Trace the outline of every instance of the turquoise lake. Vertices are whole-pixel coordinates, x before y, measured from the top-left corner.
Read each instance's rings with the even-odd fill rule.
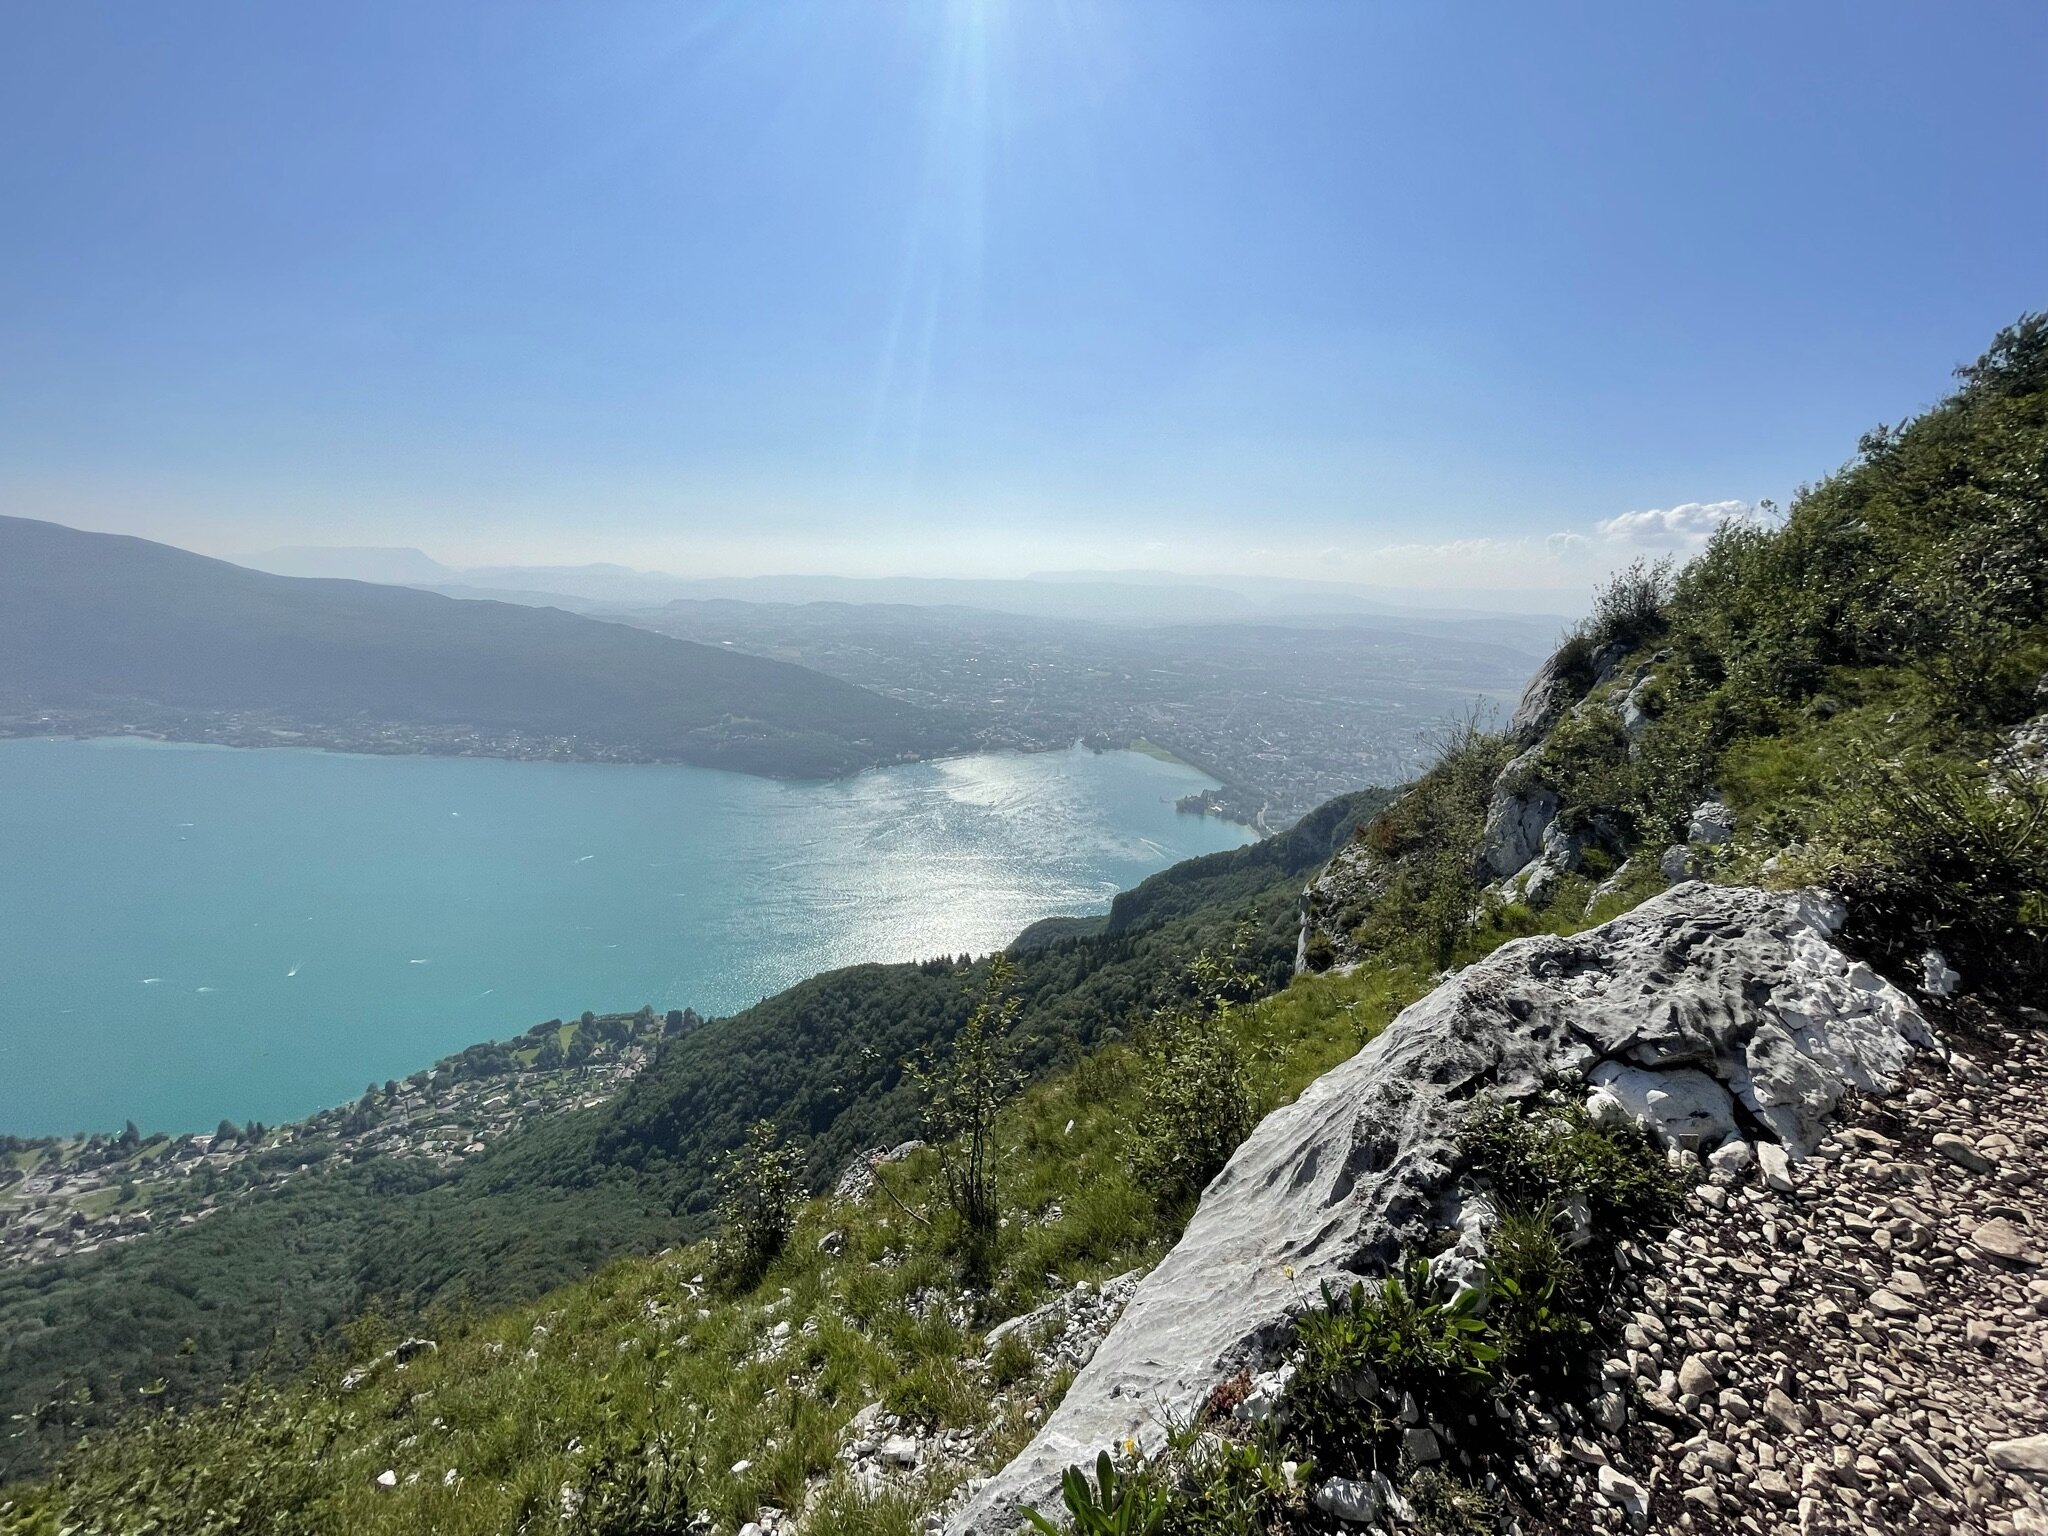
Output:
[[[221,1117],[283,1121],[341,1101],[479,1040],[507,1037],[549,1017],[654,1005],[725,1015],[808,975],[852,963],[992,950],[1044,915],[1102,912],[1114,894],[1177,860],[1247,842],[1245,828],[1176,812],[1173,800],[1213,782],[1193,769],[1130,752],[981,756],[888,769],[828,783],[783,783],[705,769],[239,750],[141,742],[0,740],[0,1131],[26,1135],[117,1128],[131,1117],[146,1131],[210,1130]]]

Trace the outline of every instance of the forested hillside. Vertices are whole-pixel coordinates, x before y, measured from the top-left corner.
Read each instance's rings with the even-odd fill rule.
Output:
[[[212,739],[227,717],[256,711],[275,724],[278,740],[342,741],[390,750],[553,751],[687,762],[779,776],[829,776],[879,764],[963,750],[968,736],[949,720],[809,670],[547,608],[449,598],[408,588],[269,575],[140,539],[82,532],[46,522],[0,517],[0,715],[16,730],[34,729],[44,712],[87,729],[107,729],[132,720],[156,731]]]

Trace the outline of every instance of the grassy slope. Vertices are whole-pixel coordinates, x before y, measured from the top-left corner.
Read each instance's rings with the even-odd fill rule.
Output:
[[[824,775],[962,748],[967,736],[948,720],[806,669],[545,608],[455,599],[404,588],[267,575],[144,540],[89,533],[24,519],[0,517],[0,690],[43,705],[85,707],[141,701],[179,710],[275,710],[312,723],[363,718],[396,724],[577,737],[609,749],[787,777]]]
[[[188,1517],[201,1500],[272,1531],[476,1532],[574,1527],[560,1520],[560,1488],[582,1486],[594,1468],[666,1431],[690,1450],[690,1508],[710,1508],[730,1529],[767,1503],[794,1508],[812,1478],[831,1475],[843,1422],[871,1400],[932,1425],[989,1430],[990,1457],[1022,1439],[1055,1383],[1031,1380],[999,1402],[977,1359],[981,1330],[1079,1278],[1098,1278],[1157,1258],[1180,1224],[1134,1186],[1122,1155],[1134,1084],[1130,1052],[1113,1046],[1029,1090],[1002,1118],[1007,1204],[1016,1211],[992,1288],[980,1298],[961,1294],[950,1261],[893,1201],[877,1196],[856,1207],[821,1198],[804,1211],[785,1257],[747,1294],[722,1299],[690,1283],[710,1266],[707,1245],[623,1261],[548,1297],[468,1325],[446,1319],[439,1348],[398,1371],[387,1364],[356,1392],[339,1389],[341,1373],[385,1348],[391,1330],[370,1324],[283,1393],[253,1392],[220,1409],[157,1418],[146,1433],[108,1441],[108,1459],[81,1461],[45,1505],[38,1493],[12,1515],[27,1530],[59,1505],[117,1526],[154,1514]],[[1356,978],[1308,978],[1239,1014],[1235,1028],[1258,1068],[1265,1104],[1278,1103],[1354,1050],[1427,980],[1378,972]],[[935,1211],[933,1160],[924,1154],[887,1172],[898,1199],[918,1212]],[[766,1328],[784,1318],[799,1332],[789,1355],[761,1358]],[[970,1309],[963,1323],[918,1313],[933,1294]],[[143,1492],[130,1476],[141,1463],[180,1489]],[[821,1254],[816,1239],[830,1227],[848,1234],[843,1254]],[[399,1491],[385,1495],[372,1480],[388,1466],[401,1477]]]

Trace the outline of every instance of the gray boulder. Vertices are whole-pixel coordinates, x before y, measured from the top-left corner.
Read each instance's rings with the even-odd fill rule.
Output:
[[[1511,740],[1525,746],[1539,742],[1576,699],[1580,692],[1561,673],[1558,654],[1553,653],[1530,679],[1510,719],[1508,731]]]
[[[1539,749],[1532,748],[1511,762],[1495,780],[1476,863],[1482,879],[1500,879],[1519,873],[1542,849],[1545,835],[1555,820],[1559,807],[1558,795],[1533,779],[1533,766]]]
[[[1583,861],[1585,839],[1576,833],[1566,831],[1560,822],[1553,819],[1543,833],[1539,853],[1503,889],[1534,908],[1545,908],[1554,898],[1561,881],[1579,869]]]
[[[1692,814],[1688,829],[1688,842],[1712,846],[1725,844],[1733,840],[1735,833],[1735,815],[1731,808],[1719,800],[1709,800],[1701,803]]]
[[[1625,735],[1631,742],[1650,726],[1657,717],[1649,711],[1648,704],[1655,691],[1655,678],[1646,675],[1639,678],[1622,699],[1619,708],[1620,721]]]
[[[1562,662],[1563,651],[1554,652],[1530,679],[1509,722],[1508,733],[1514,742],[1525,747],[1541,740],[1571,706],[1581,698],[1590,686],[1595,686],[1611,677],[1624,653],[1622,646],[1609,642],[1591,657],[1592,683],[1582,685],[1569,676]]]
[[[1595,930],[1569,938],[1533,937],[1504,946],[1411,1005],[1381,1036],[1264,1121],[1211,1184],[1179,1243],[1138,1287],[1122,1317],[1029,1445],[958,1512],[948,1529],[991,1536],[1020,1524],[1019,1506],[1052,1507],[1061,1471],[1129,1438],[1155,1453],[1167,1421],[1192,1414],[1216,1385],[1242,1371],[1262,1373],[1285,1351],[1293,1315],[1330,1285],[1381,1272],[1434,1230],[1455,1226],[1469,1192],[1458,1187],[1458,1137],[1478,1091],[1525,1098],[1551,1073],[1583,1077],[1605,1060],[1669,1074],[1687,1068],[1714,1080],[1803,1154],[1816,1112],[1851,1086],[1884,1092],[1917,1047],[1936,1043],[1904,994],[1864,986],[1860,968],[1830,942],[1845,914],[1830,899],[1687,882]]]
[[[1960,973],[1950,966],[1945,957],[1938,949],[1929,948],[1922,957],[1923,990],[1929,997],[1944,998],[1952,996],[1958,989],[1962,979]]]

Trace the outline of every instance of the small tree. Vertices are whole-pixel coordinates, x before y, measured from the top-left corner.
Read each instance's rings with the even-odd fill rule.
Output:
[[[1194,994],[1194,1006],[1163,1009],[1137,1032],[1139,1106],[1130,1131],[1129,1158],[1134,1178],[1162,1207],[1181,1208],[1193,1202],[1257,1123],[1257,1097],[1251,1064],[1237,1038],[1236,1008],[1259,995],[1261,978],[1247,961],[1257,937],[1254,923],[1241,921],[1227,950],[1204,950],[1189,966],[1186,988]]]
[[[717,1176],[721,1230],[716,1249],[718,1268],[731,1286],[742,1286],[757,1280],[782,1251],[792,1227],[800,1192],[797,1180],[798,1159],[794,1149],[783,1146],[774,1123],[764,1118],[750,1125],[741,1144],[726,1155]]]
[[[1020,1003],[1011,993],[1016,968],[1006,955],[993,958],[976,1008],[945,1050],[931,1050],[905,1066],[923,1098],[926,1139],[936,1147],[948,1203],[960,1222],[971,1274],[986,1275],[1000,1223],[997,1114],[1018,1085],[1011,1037]]]
[[[1135,1180],[1163,1206],[1176,1209],[1194,1201],[1256,1124],[1257,1108],[1248,1071],[1232,1027],[1232,1010],[1227,1006],[1210,1015],[1177,1009],[1155,1016],[1138,1036],[1140,1105],[1131,1132],[1131,1165]]]

